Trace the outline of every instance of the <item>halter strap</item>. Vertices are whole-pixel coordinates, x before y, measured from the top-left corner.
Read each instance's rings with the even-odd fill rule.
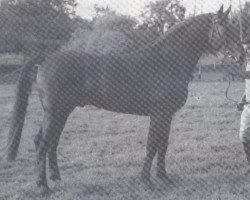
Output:
[[[210,43],[213,39],[213,36],[216,29],[219,36],[223,41],[224,45],[227,46],[227,43],[225,38],[221,33],[219,30],[218,25],[218,23],[220,19],[216,16],[214,16],[212,20],[212,31],[210,33],[210,37],[209,39]],[[215,50],[217,50],[216,48]]]

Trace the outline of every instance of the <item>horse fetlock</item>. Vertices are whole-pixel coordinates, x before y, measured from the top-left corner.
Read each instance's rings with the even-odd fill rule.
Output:
[[[51,195],[53,192],[47,185],[40,185],[42,186],[38,186],[39,190],[39,194],[44,197]]]
[[[49,164],[50,172],[50,178],[52,181],[56,181],[58,180],[60,181],[61,179],[60,174],[57,163],[51,162],[51,160]]]
[[[143,188],[147,189],[146,190],[150,189],[150,190],[154,189],[155,185],[153,183],[150,178],[150,172],[142,170],[141,174],[140,181],[142,184]]]
[[[165,163],[165,155],[163,156],[158,155],[157,166],[157,176],[159,173],[160,177],[161,175],[165,175],[166,174]]]
[[[50,180],[55,181],[61,181],[60,173],[58,172],[52,172],[50,176]]]
[[[47,181],[46,177],[42,176],[39,176],[36,182],[37,186],[40,188],[46,188],[47,187],[48,189]]]

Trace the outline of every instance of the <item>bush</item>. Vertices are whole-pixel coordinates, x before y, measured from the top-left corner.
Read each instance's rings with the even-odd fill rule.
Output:
[[[115,52],[119,51],[123,51],[135,42],[127,36],[133,32],[134,32],[134,27],[136,23],[134,19],[123,15],[118,15],[114,12],[110,12],[102,16],[101,16],[93,20],[91,28],[82,27],[77,29],[73,34],[70,40],[64,48],[65,49],[72,49],[84,52],[94,53],[92,52],[102,53]]]

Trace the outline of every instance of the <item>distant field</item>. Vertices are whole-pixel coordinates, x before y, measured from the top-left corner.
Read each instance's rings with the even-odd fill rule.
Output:
[[[165,184],[155,178],[155,165],[152,171],[152,179],[156,188],[147,191],[140,183],[138,178],[145,155],[146,138],[149,125],[149,118],[114,113],[96,109],[92,107],[80,108],[75,110],[70,117],[62,136],[58,150],[60,171],[63,180],[59,183],[48,182],[54,192],[51,196],[45,199],[54,200],[125,200],[144,199],[157,200],[244,200],[250,199],[250,177],[244,177],[244,173],[247,168],[247,164],[238,135],[240,113],[233,104],[225,99],[224,93],[227,85],[223,82],[192,82],[190,86],[189,98],[185,106],[175,116],[173,120],[169,148],[166,159],[166,165],[172,184]],[[36,92],[33,92],[31,99],[17,161],[13,163],[0,162],[0,200],[26,200],[41,199],[36,190],[35,155],[33,139],[39,128],[43,113]],[[14,99],[14,85],[0,85],[0,148],[2,149],[6,142],[10,116]],[[240,82],[233,82],[230,92],[230,98],[239,99],[245,86]]]

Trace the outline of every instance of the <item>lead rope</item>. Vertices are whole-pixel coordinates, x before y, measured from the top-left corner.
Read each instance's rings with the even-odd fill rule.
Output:
[[[228,86],[225,92],[226,99],[232,102],[236,105],[238,106],[239,104],[239,102],[233,99],[228,97],[228,92],[230,88],[231,84],[231,80],[229,75],[228,77]],[[240,104],[244,106],[245,105],[246,105],[250,104],[250,102],[248,101],[244,101],[246,102],[240,102]]]
[[[238,103],[239,102],[233,99],[228,97],[228,92],[230,88],[231,84],[231,80],[229,75],[227,78],[228,78],[228,84],[227,88],[225,92],[226,99],[232,102],[237,105]]]

